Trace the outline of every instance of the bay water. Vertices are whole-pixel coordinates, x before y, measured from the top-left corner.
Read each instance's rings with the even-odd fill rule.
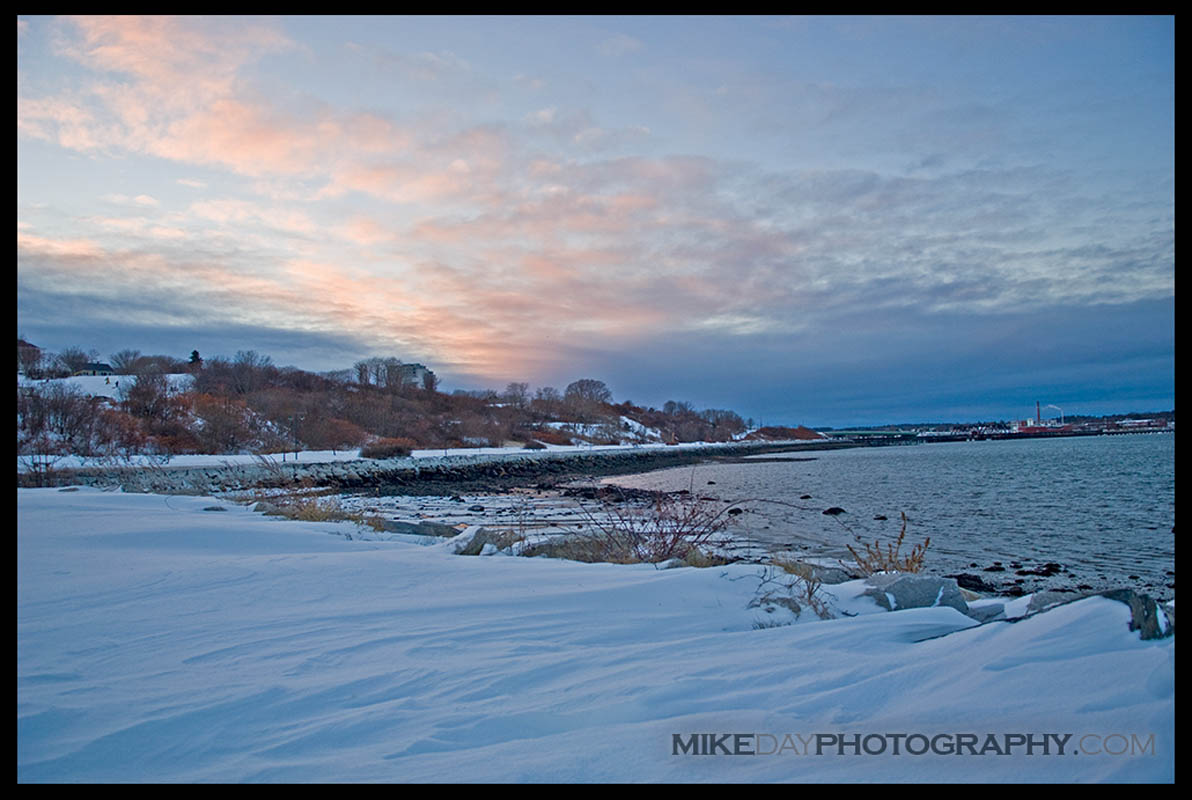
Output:
[[[863,553],[862,541],[887,546],[897,541],[904,512],[908,521],[903,553],[930,536],[924,571],[934,574],[972,573],[995,585],[1017,584],[1032,591],[1044,588],[1108,588],[1129,586],[1159,597],[1174,597],[1175,433],[943,443],[782,454],[607,478],[606,483],[644,489],[674,491],[686,489],[712,503],[743,502],[744,513],[732,518],[732,534],[775,551],[823,561],[850,560],[847,545]],[[1064,568],[1054,576],[1018,575],[1052,562]],[[846,512],[834,516],[821,513],[834,506]]]

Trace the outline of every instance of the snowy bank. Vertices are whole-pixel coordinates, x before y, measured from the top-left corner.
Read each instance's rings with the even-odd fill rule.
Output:
[[[124,494],[94,490],[18,489],[18,781],[1172,781],[1174,777],[1174,638],[1146,642],[1128,630],[1129,608],[1106,598],[1087,598],[1025,619],[979,625],[949,606],[886,612],[866,597],[837,598],[858,616],[773,627],[759,626],[757,565],[672,570],[527,558],[457,556],[441,544],[348,540],[354,525],[282,521],[208,498]]]

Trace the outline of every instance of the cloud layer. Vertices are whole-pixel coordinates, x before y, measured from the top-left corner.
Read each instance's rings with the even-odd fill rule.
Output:
[[[649,380],[700,389],[682,369],[699,369],[701,351],[757,370],[736,371],[731,392],[705,387],[701,394],[776,413],[790,398],[811,363],[825,382],[851,385],[847,365],[876,358],[908,365],[925,356],[967,375],[952,354],[977,355],[998,326],[1019,324],[1045,337],[1063,334],[1046,323],[1062,318],[1117,347],[1117,339],[1087,322],[1128,309],[1149,309],[1154,398],[1169,391],[1162,332],[1174,299],[1173,148],[1136,153],[1114,109],[1066,111],[1059,100],[1095,92],[1089,85],[1022,86],[1020,98],[973,96],[939,81],[838,85],[730,49],[683,63],[663,59],[651,31],[591,31],[588,47],[554,76],[534,52],[502,72],[488,51],[416,50],[390,41],[361,43],[360,31],[314,32],[291,21],[120,17],[23,20],[18,72],[18,326],[53,340],[59,307],[69,306],[99,330],[168,328],[198,338],[223,329],[274,331],[297,357],[310,341],[346,343],[340,366],[368,353],[424,360],[463,382],[560,382],[603,368],[603,377],[652,402]],[[98,191],[87,198],[47,166],[64,155]],[[609,76],[568,85],[582,58]],[[949,378],[944,374],[921,394],[924,414]],[[1160,85],[1152,117],[1166,113]],[[1091,114],[1105,130],[1079,130]],[[1005,366],[1002,352],[992,350],[987,363]],[[1078,374],[1061,391],[1081,391]],[[715,65],[717,83],[699,81]]]

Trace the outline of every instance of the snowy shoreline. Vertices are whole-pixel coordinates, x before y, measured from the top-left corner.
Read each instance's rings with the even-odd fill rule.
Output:
[[[506,498],[524,488],[558,486],[579,478],[596,480],[725,458],[751,458],[768,453],[807,452],[851,446],[835,442],[776,442],[692,443],[679,445],[553,446],[539,452],[516,448],[478,448],[472,451],[419,450],[404,458],[378,460],[360,459],[357,451],[309,451],[281,456],[177,456],[164,465],[145,455],[117,464],[74,456],[58,459],[43,484],[54,486],[90,486],[162,494],[234,494],[268,489],[337,492],[344,498],[367,494],[383,497],[389,519],[408,521],[414,514],[428,520],[490,524],[485,515],[460,515],[461,509],[445,501],[450,497],[467,496],[488,507],[509,510]],[[1155,591],[1134,581],[1109,581],[1050,572],[1041,562],[1014,566],[1018,573],[1004,573],[1009,582],[982,571],[955,565],[947,571],[929,566],[928,571],[969,580],[969,586],[984,593],[1011,596],[1045,590],[1082,594],[1129,585],[1140,591]],[[782,553],[782,547],[743,534],[724,551],[754,555]],[[29,467],[28,459],[18,458],[18,484],[22,467]],[[1161,590],[1159,600],[1174,596]],[[520,502],[531,502],[524,493]]]
[[[824,620],[755,604],[763,579],[756,564],[660,570],[650,565],[584,564],[553,559],[455,556],[457,541],[349,541],[354,524],[282,521],[208,498],[84,490],[18,489],[18,781],[387,781],[392,782],[525,781],[924,781],[1169,782],[1174,780],[1174,637],[1145,642],[1128,629],[1129,607],[1104,597],[1086,598],[1021,620],[981,624],[945,606],[888,611],[847,583],[830,587],[839,618]],[[759,754],[691,756],[692,732],[748,733],[753,743],[790,741],[786,749],[750,747]],[[896,735],[916,745],[946,734],[954,750],[875,751]],[[1026,750],[1018,734],[1052,742],[1047,753]],[[864,754],[837,748],[841,741],[870,742]]]

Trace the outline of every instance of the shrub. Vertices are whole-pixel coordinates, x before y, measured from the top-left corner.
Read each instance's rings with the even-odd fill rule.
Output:
[[[403,438],[382,438],[363,448],[360,454],[362,458],[379,459],[406,457],[410,455],[416,443],[409,439]]]
[[[602,501],[601,507],[595,511],[580,505],[588,531],[581,535],[567,537],[558,549],[574,554],[560,556],[577,560],[619,563],[659,563],[673,558],[695,563],[709,563],[713,558],[705,553],[714,544],[731,519],[729,511],[735,507],[704,499],[685,493],[677,495],[658,493],[654,495],[651,506],[644,509],[627,505],[619,494],[614,491],[597,494]]]
[[[864,555],[859,554],[852,546],[847,546],[859,569],[867,575],[882,572],[899,572],[918,573],[923,569],[925,553],[930,543],[930,536],[921,544],[913,547],[910,553],[904,556],[900,553],[906,534],[908,521],[904,511],[901,515],[902,527],[896,543],[887,545],[885,551],[876,540],[872,545],[862,542],[865,551]]]
[[[28,454],[18,456],[17,486],[34,487],[52,486],[56,484],[57,465],[65,456],[61,444],[53,441],[44,434],[35,439],[24,443]]]
[[[523,444],[523,449],[528,450],[545,450],[547,446],[538,441],[530,441]]]
[[[377,518],[359,513],[347,511],[337,497],[317,497],[297,491],[279,494],[256,492],[243,495],[235,498],[238,502],[259,504],[256,510],[263,510],[267,515],[308,522],[336,522],[349,521],[369,526],[378,530],[383,528],[383,522]],[[257,460],[263,466],[277,466],[276,462],[262,457]]]
[[[333,498],[322,500],[314,498],[295,498],[289,502],[279,505],[285,516],[295,520],[315,522],[342,521],[354,519],[354,515],[349,514],[342,509],[337,501]]]
[[[544,429],[532,432],[534,439],[542,443],[554,445],[570,445],[572,442],[572,436],[565,434],[553,429]]]

